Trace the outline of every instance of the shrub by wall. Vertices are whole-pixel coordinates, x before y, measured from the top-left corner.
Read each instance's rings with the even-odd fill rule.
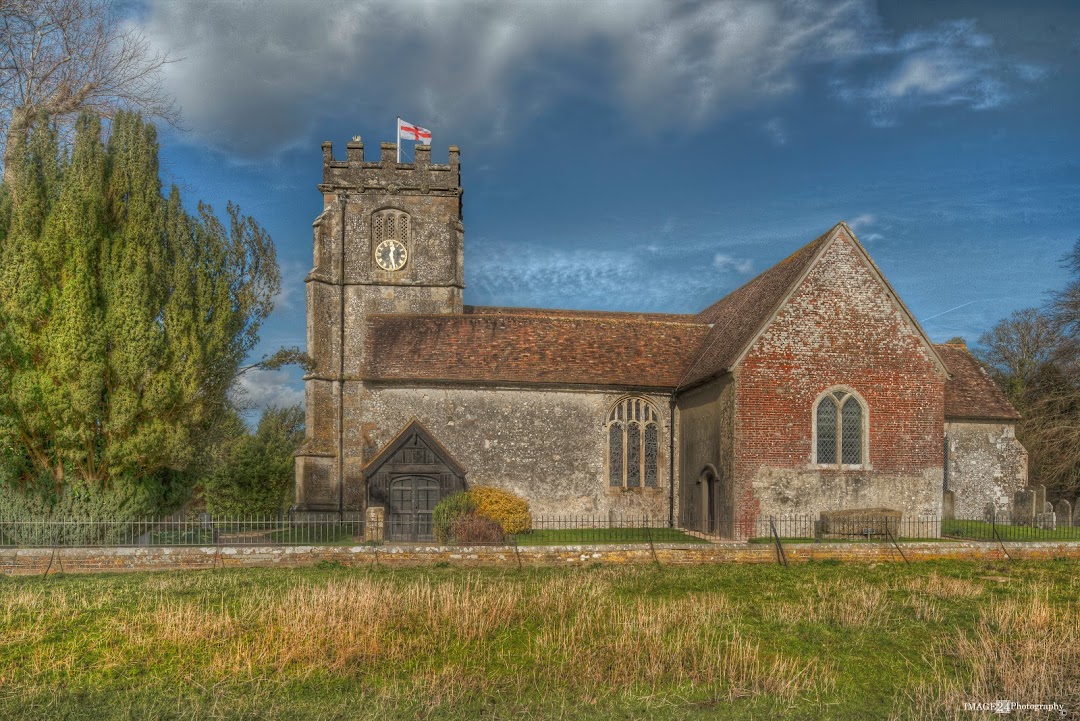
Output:
[[[463,545],[476,544],[499,544],[505,542],[506,535],[498,522],[476,513],[469,513],[456,518],[451,525],[451,532],[456,542]]]
[[[528,502],[524,499],[508,491],[498,488],[482,486],[474,486],[467,492],[475,505],[476,514],[493,520],[497,522],[505,534],[510,535],[531,531],[531,517]]]
[[[438,542],[444,544],[456,542],[454,534],[454,523],[460,518],[472,513],[476,510],[476,504],[467,492],[458,492],[444,498],[434,507],[432,514],[432,523],[434,536]]]

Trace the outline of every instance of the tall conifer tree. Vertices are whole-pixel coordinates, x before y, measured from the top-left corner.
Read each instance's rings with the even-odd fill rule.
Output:
[[[270,309],[280,282],[272,241],[261,227],[229,203],[227,225],[202,203],[194,216],[187,214],[175,187],[164,197],[159,180],[155,130],[135,115],[122,113],[112,123],[106,145],[99,120],[87,115],[79,120],[69,160],[59,149],[54,129],[40,121],[16,155],[15,192],[3,187],[0,222],[0,442],[10,466],[0,496],[11,508],[123,516],[168,511],[184,498],[208,435],[228,407],[227,392]]]

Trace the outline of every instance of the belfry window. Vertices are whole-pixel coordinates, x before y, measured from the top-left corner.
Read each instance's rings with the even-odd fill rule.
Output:
[[[659,486],[659,429],[660,417],[654,406],[644,399],[630,397],[621,400],[610,409],[605,425],[605,436],[607,443],[607,461],[606,465],[608,484],[610,488],[655,488]]]
[[[372,248],[376,247],[382,240],[395,239],[408,246],[410,225],[410,217],[408,213],[394,209],[383,209],[372,214]]]
[[[867,413],[863,402],[854,392],[844,389],[829,390],[818,399],[814,411],[814,441],[815,461],[818,465],[859,466],[866,464],[865,444],[867,437]]]

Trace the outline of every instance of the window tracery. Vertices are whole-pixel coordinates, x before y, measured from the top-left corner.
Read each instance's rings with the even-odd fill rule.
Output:
[[[607,445],[607,474],[609,486],[615,488],[659,488],[659,432],[660,416],[653,405],[643,398],[623,398],[611,408],[605,424]]]

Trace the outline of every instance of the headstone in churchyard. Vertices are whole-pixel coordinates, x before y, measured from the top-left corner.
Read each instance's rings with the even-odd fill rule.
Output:
[[[1046,490],[1045,485],[1038,484],[1033,486],[1035,493],[1035,502],[1034,504],[1036,513],[1043,513],[1046,501]]]
[[[1072,508],[1070,502],[1065,499],[1060,499],[1054,507],[1058,527],[1071,527],[1072,523]]]
[[[953,520],[955,517],[955,495],[953,491],[945,490],[943,493],[942,514],[942,518],[946,520]]]
[[[1013,511],[1012,512],[1013,517],[1012,522],[1016,525],[1032,525],[1034,521],[1035,511],[1035,493],[1033,489],[1021,489],[1014,493]]]
[[[1050,513],[1055,511],[1054,507],[1052,503],[1048,502],[1044,502],[1042,511],[1045,513]]]
[[[1056,526],[1056,513],[1052,512],[1047,512],[1036,514],[1035,523],[1036,527],[1043,530],[1055,530]]]

